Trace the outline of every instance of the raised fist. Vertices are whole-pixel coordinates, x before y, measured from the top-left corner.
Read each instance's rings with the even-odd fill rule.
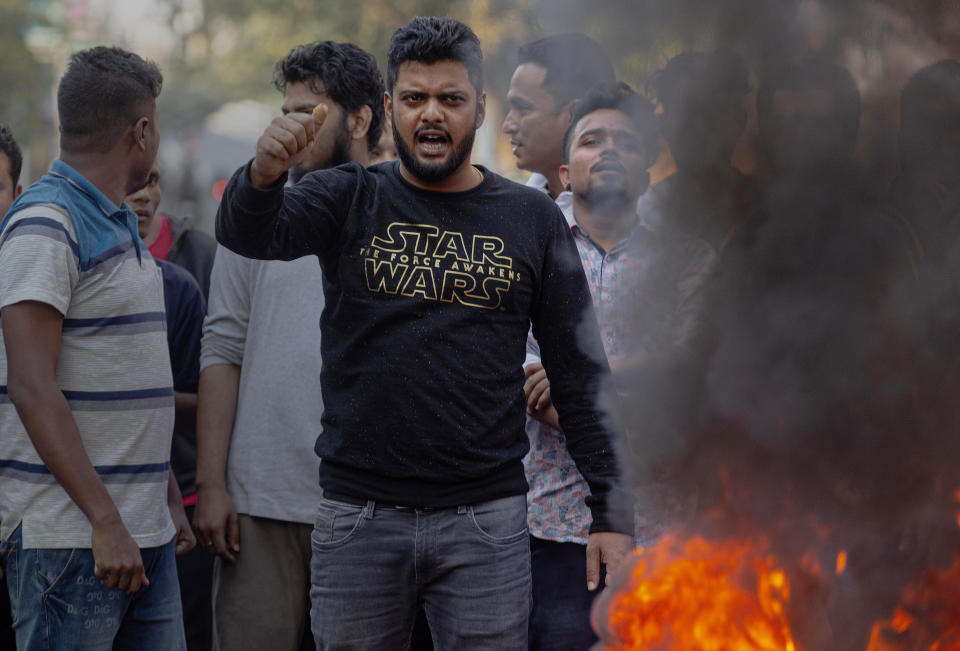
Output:
[[[263,188],[272,184],[288,170],[303,161],[307,156],[314,143],[317,133],[327,116],[327,107],[319,103],[311,113],[291,113],[274,119],[257,141],[256,154],[250,170],[251,181],[255,186]]]

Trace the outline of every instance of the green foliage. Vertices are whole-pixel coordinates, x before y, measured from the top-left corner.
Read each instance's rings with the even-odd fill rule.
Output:
[[[161,61],[166,83],[160,100],[164,131],[184,138],[197,130],[207,116],[225,103],[248,98],[279,106],[279,98],[271,82],[274,65],[294,46],[321,39],[353,42],[375,55],[383,67],[392,31],[417,15],[449,15],[467,22],[479,36],[485,51],[488,100],[493,107],[503,102],[519,44],[550,33],[582,31],[599,41],[609,52],[622,79],[641,89],[647,77],[682,50],[726,46],[743,53],[759,77],[765,67],[806,47],[818,21],[829,25],[820,52],[831,56],[851,39],[867,46],[885,39],[884,30],[905,20],[942,41],[957,22],[956,0],[615,0],[154,0],[153,16],[170,22],[175,37],[172,51]],[[81,47],[68,24],[68,4],[55,0],[0,0],[0,121],[9,123],[21,141],[45,143],[47,150],[55,150],[53,103],[54,73],[25,43],[25,35],[45,28],[48,45],[40,57],[63,65],[68,52]],[[86,25],[83,39],[96,39],[110,32],[105,25]],[[120,44],[136,48],[136,42]]]
[[[30,159],[37,167],[46,166],[46,144],[51,137],[52,125],[52,74],[49,66],[38,62],[27,46],[23,36],[31,26],[40,24],[40,19],[33,15],[21,0],[0,0],[0,41],[2,48],[0,55],[0,121],[10,127],[22,150],[34,155]],[[25,170],[25,180],[33,179],[38,170]]]
[[[222,103],[247,98],[278,104],[277,96],[271,82],[274,65],[294,46],[322,39],[353,42],[372,53],[384,69],[391,33],[417,15],[448,15],[465,21],[476,31],[484,46],[491,83],[490,92],[503,94],[515,63],[516,46],[528,38],[535,29],[535,2],[531,0],[205,0],[203,21],[196,31],[184,37],[183,44],[164,67],[167,84],[161,99],[161,108],[165,116],[175,116],[166,122],[165,129],[176,129],[199,124],[206,115]]]

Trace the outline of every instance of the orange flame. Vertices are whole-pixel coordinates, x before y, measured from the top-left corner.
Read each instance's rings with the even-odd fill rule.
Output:
[[[796,651],[786,612],[790,597],[790,585],[785,572],[777,566],[764,541],[755,543],[739,540],[708,542],[699,536],[681,544],[671,535],[649,550],[638,551],[629,574],[610,599],[604,624],[608,626],[613,646],[604,647],[611,651],[666,649],[673,651]]]
[[[954,501],[958,504],[960,504],[960,488],[956,488],[953,494]],[[960,526],[960,511],[955,512],[955,520],[959,528]]]
[[[900,603],[889,620],[877,622],[872,629],[868,651],[960,651],[960,561],[956,561],[948,570],[927,570],[919,580],[906,588]]]
[[[837,554],[836,565],[836,574],[841,575],[845,572],[847,564],[848,559],[846,550],[842,550]]]

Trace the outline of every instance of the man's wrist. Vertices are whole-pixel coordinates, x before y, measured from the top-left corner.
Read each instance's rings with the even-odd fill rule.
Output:
[[[198,475],[195,481],[196,487],[198,493],[213,490],[221,490],[225,492],[226,490],[225,480],[221,478],[219,479],[212,478],[204,479]]]
[[[111,509],[104,509],[90,515],[89,520],[93,527],[110,527],[123,524],[119,511],[115,507]]]
[[[248,177],[251,185],[259,189],[266,189],[275,184],[283,175],[282,173],[272,177],[262,174],[259,170],[256,164],[256,160],[255,158],[249,167],[249,172]]]

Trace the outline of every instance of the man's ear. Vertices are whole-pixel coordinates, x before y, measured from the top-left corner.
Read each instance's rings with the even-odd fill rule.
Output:
[[[562,164],[559,168],[559,177],[561,184],[566,189],[570,182],[569,167],[567,164]]]
[[[481,93],[477,100],[477,113],[475,123],[475,128],[478,130],[483,123],[485,118],[486,98],[486,93]]]
[[[134,145],[142,151],[147,151],[147,129],[150,123],[149,117],[140,117],[134,124],[132,128],[132,134],[134,141]]]
[[[22,184],[17,184],[16,188],[15,188],[13,196],[15,200],[23,191],[23,187]]]
[[[372,119],[372,108],[365,104],[349,113],[347,126],[351,138],[355,140],[361,140],[366,138]]]
[[[384,106],[385,116],[390,116],[392,111],[392,98],[389,92],[385,90],[384,95]]]
[[[561,106],[557,113],[558,117],[563,117],[563,121],[564,131],[568,127],[571,120],[574,107],[578,100],[574,99]]]

